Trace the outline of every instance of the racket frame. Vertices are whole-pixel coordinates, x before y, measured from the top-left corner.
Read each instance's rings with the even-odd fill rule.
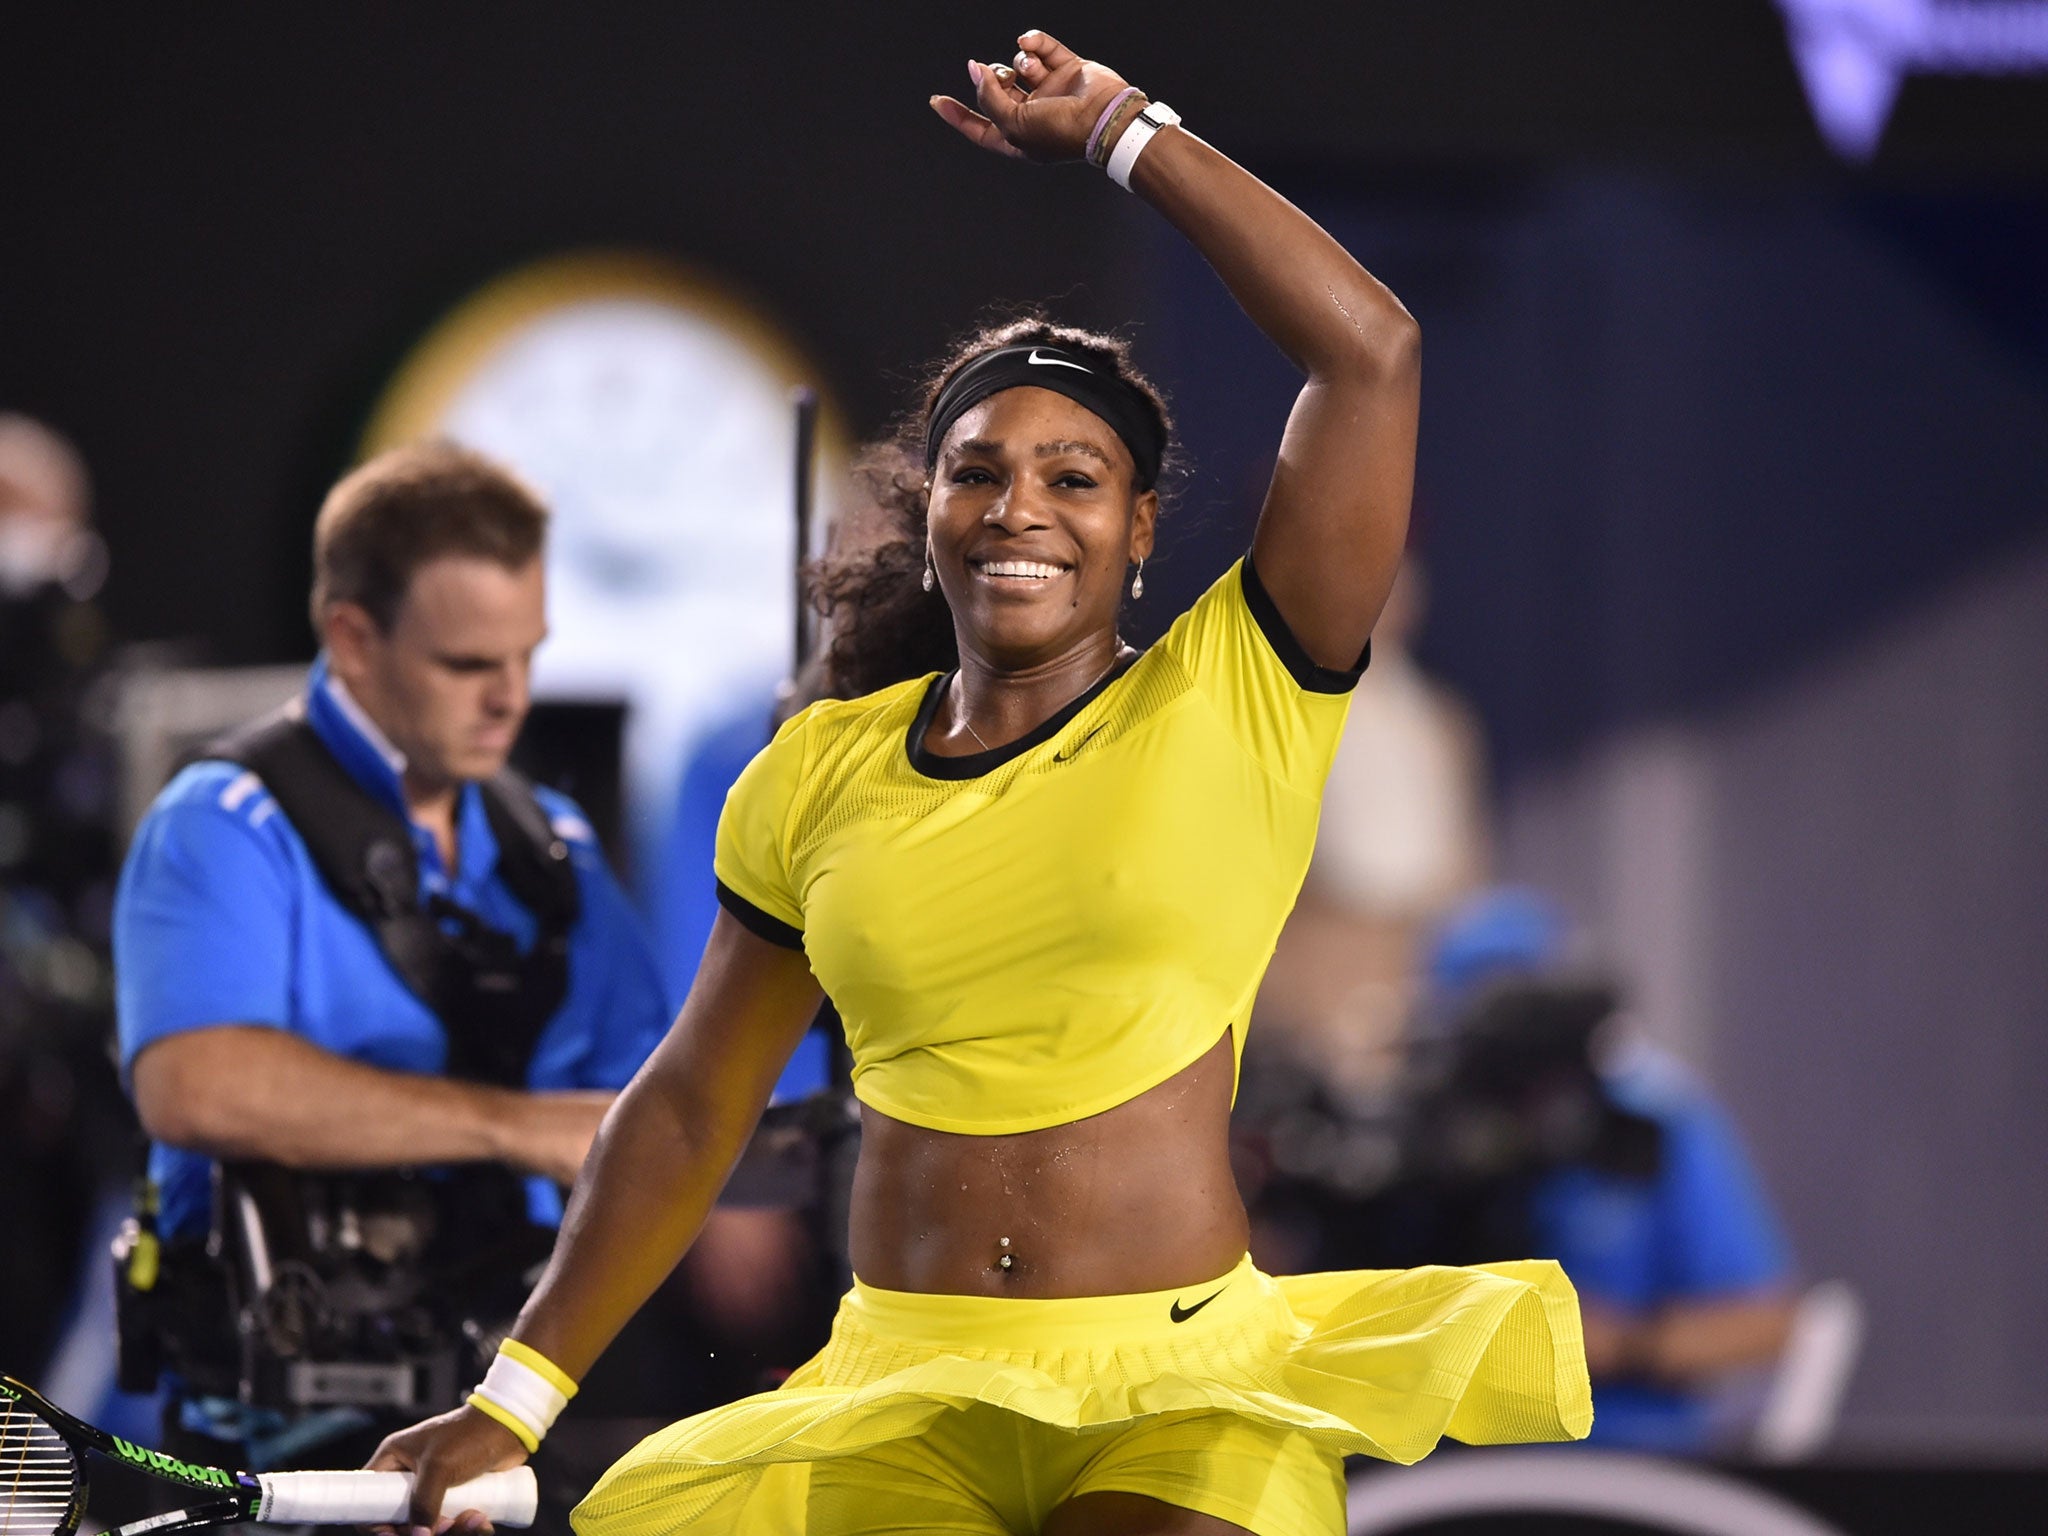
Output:
[[[50,1536],[73,1536],[86,1510],[91,1483],[85,1453],[89,1452],[182,1487],[225,1495],[212,1500],[107,1530],[104,1536],[136,1536],[145,1531],[164,1536],[230,1521],[258,1519],[265,1492],[251,1474],[191,1463],[114,1436],[66,1412],[18,1379],[0,1374],[0,1411],[17,1404],[41,1419],[70,1446],[76,1461],[76,1487],[64,1517]]]

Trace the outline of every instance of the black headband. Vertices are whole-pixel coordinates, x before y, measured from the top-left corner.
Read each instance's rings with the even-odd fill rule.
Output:
[[[925,456],[927,471],[936,464],[939,449],[948,431],[962,414],[994,393],[1015,387],[1034,386],[1062,393],[1102,419],[1126,445],[1135,463],[1138,490],[1150,489],[1157,480],[1166,446],[1163,427],[1151,401],[1138,388],[1073,352],[1056,346],[1042,344],[1005,347],[987,354],[962,367],[945,385],[932,409],[927,428]]]

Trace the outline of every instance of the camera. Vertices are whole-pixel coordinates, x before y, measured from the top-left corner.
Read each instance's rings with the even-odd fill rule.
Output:
[[[463,1384],[479,1376],[505,1335],[547,1255],[553,1233],[527,1218],[523,1180],[492,1167],[337,1174],[307,1173],[268,1164],[216,1164],[211,1228],[205,1238],[158,1244],[148,1206],[141,1207],[114,1242],[123,1389],[148,1391],[163,1368],[176,1372],[189,1390],[293,1414],[327,1407],[424,1415],[456,1406]]]
[[[552,1233],[527,1221],[523,1181],[498,1167],[315,1175],[266,1164],[224,1164],[218,1170],[213,1245],[224,1271],[239,1344],[241,1398],[252,1405],[294,1410],[342,1406],[427,1414],[456,1406],[462,1385],[482,1371],[510,1327],[549,1249]]]
[[[1339,1091],[1323,1075],[1298,1064],[1249,1058],[1233,1129],[1235,1158],[1254,1209],[1313,1250],[1297,1258],[1320,1267],[1400,1268],[1425,1263],[1482,1262],[1528,1248],[1527,1198],[1544,1174],[1579,1164],[1626,1177],[1654,1178],[1659,1166],[1662,1134],[1656,1124],[1621,1107],[1605,1089],[1599,1065],[1603,1036],[1620,1003],[1616,989],[1599,978],[1548,978],[1499,983],[1417,1020],[1396,1071],[1374,1091]]]

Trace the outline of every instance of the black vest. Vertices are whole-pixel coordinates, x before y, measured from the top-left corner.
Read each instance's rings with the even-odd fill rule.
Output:
[[[335,758],[294,704],[212,744],[203,756],[236,763],[255,772],[301,838],[334,897],[373,932],[391,967],[442,1023],[448,1039],[447,1076],[507,1087],[522,1088],[537,1039],[568,993],[568,940],[580,914],[580,892],[568,848],[555,834],[529,783],[508,768],[478,785],[499,852],[498,873],[512,894],[537,920],[536,940],[523,954],[514,939],[438,893],[420,900],[418,861],[408,822],[362,787]]]

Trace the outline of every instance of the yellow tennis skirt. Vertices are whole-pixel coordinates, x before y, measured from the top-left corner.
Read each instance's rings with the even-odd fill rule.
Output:
[[[828,1345],[780,1387],[686,1419],[643,1440],[600,1480],[572,1517],[579,1536],[664,1536],[675,1531],[812,1532],[841,1529],[813,1501],[846,1502],[844,1483],[870,1477],[899,1489],[923,1476],[919,1456],[945,1454],[931,1470],[932,1495],[980,1501],[985,1519],[948,1521],[948,1529],[1033,1529],[1063,1499],[1094,1490],[1142,1493],[1265,1531],[1341,1530],[1341,1457],[1358,1454],[1412,1464],[1446,1437],[1483,1444],[1577,1439],[1593,1418],[1576,1295],[1560,1268],[1550,1261],[1267,1277],[1246,1257],[1226,1277],[1181,1290],[1066,1300],[897,1293],[857,1283],[841,1303]],[[1275,1467],[1295,1466],[1301,1486],[1289,1491]]]

